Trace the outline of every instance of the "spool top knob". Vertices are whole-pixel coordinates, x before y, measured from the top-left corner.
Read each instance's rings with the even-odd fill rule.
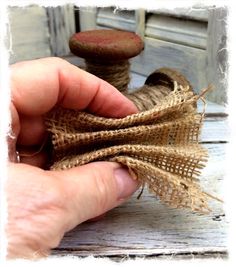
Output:
[[[70,51],[77,56],[88,59],[99,59],[112,61],[113,60],[125,60],[133,57],[137,55],[144,49],[144,45],[142,40],[137,34],[125,31],[113,30],[109,30],[106,29],[102,30],[93,30],[76,33],[72,35],[69,41]]]

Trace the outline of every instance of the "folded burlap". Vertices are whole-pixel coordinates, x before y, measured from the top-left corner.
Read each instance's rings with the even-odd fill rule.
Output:
[[[117,119],[113,118],[104,118],[80,111],[60,108],[59,107],[51,111],[46,118],[46,124],[51,135],[53,147],[54,161],[51,167],[52,170],[63,170],[89,163],[95,161],[113,161],[118,162],[128,167],[133,178],[148,186],[150,190],[164,202],[173,207],[180,208],[189,208],[194,211],[203,212],[209,212],[208,201],[211,196],[201,190],[197,177],[200,175],[200,170],[204,167],[207,160],[207,150],[202,147],[198,142],[204,114],[197,114],[196,109],[196,103],[200,96],[194,94],[187,85],[183,86],[175,82],[174,90],[160,100],[153,108],[122,118]]]

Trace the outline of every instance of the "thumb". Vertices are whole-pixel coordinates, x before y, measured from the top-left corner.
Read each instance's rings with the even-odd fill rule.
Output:
[[[54,174],[60,178],[64,187],[64,190],[68,196],[66,205],[68,212],[68,227],[67,231],[73,228],[80,223],[92,218],[96,217],[121,204],[137,190],[139,185],[130,175],[127,168],[124,167],[117,163],[107,162],[94,162],[86,165],[62,171],[54,171]]]

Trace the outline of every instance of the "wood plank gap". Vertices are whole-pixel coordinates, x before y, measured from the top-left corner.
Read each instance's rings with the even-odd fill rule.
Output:
[[[220,253],[223,255],[227,255],[228,253],[227,249],[224,247],[211,247],[213,248],[206,247],[208,248],[201,247],[203,248],[173,249],[129,249],[120,251],[115,249],[116,250],[105,251],[101,253],[101,251],[91,250],[91,255],[95,257],[125,257],[123,256],[135,257],[139,256],[140,257],[145,257],[149,256],[154,257],[163,256],[192,255],[196,255],[213,254]],[[70,253],[70,255],[72,255],[74,251],[76,256],[77,255],[81,257],[85,257],[89,256],[89,247],[86,247],[87,251],[82,246],[82,251],[81,251],[76,248],[59,248],[53,249],[53,255],[58,255],[58,254],[62,255],[64,253]]]
[[[213,118],[217,120],[217,119],[220,120],[220,119],[228,117],[228,114],[226,113],[205,113],[205,117],[209,118]]]
[[[198,143],[203,144],[226,144],[230,142],[226,141],[201,141]]]

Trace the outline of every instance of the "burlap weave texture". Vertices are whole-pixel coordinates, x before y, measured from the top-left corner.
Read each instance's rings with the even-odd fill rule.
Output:
[[[116,161],[128,167],[134,178],[139,180],[143,184],[147,184],[150,190],[164,202],[174,207],[178,208],[182,207],[192,209],[193,211],[206,212],[210,210],[208,206],[208,201],[211,196],[201,190],[197,177],[198,177],[207,160],[207,151],[199,143],[199,137],[203,118],[203,114],[197,114],[195,106],[199,96],[194,94],[187,86],[183,86],[175,82],[175,86],[174,90],[162,98],[153,108],[119,119],[99,117],[85,112],[60,108],[51,111],[46,118],[46,122],[48,130],[51,134],[54,152],[54,162],[50,169],[61,170],[66,169],[96,161]]]

